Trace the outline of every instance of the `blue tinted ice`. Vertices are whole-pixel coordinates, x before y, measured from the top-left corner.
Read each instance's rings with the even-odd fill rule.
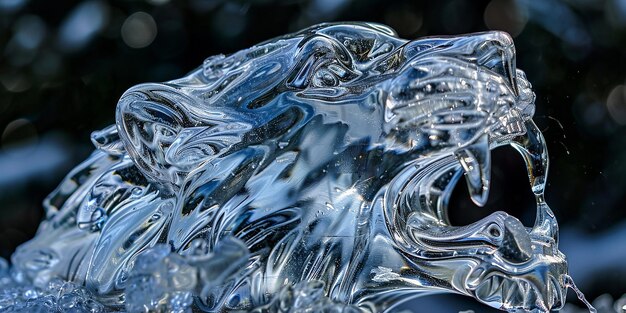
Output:
[[[77,166],[45,201],[46,216],[35,238],[21,246],[12,257],[13,269],[0,268],[3,287],[0,309],[27,305],[32,300],[52,296],[51,305],[62,305],[59,296],[44,288],[52,282],[67,281],[80,295],[75,307],[93,305],[99,310],[200,312],[308,312],[312,309],[327,312],[382,312],[416,295],[444,291],[463,294],[501,310],[545,312],[562,307],[566,288],[572,285],[565,256],[558,250],[558,225],[544,197],[548,160],[545,141],[532,120],[535,97],[523,72],[516,69],[514,44],[506,33],[493,32],[406,41],[385,26],[365,23],[323,24],[231,54],[209,57],[203,65],[182,78],[168,82],[142,84],[129,89],[118,102],[115,124],[92,135],[96,150],[88,160]],[[490,193],[491,149],[507,145],[518,151],[527,167],[530,186],[536,198],[536,223],[530,228],[501,210],[468,226],[452,226],[448,219],[448,200],[457,181],[464,180],[474,203],[484,205]],[[22,294],[7,298],[5,292]]]

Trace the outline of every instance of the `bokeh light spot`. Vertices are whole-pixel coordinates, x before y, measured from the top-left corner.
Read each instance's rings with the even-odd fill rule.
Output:
[[[154,40],[157,34],[157,26],[152,16],[144,12],[136,12],[129,16],[124,22],[121,29],[121,35],[125,44],[132,48],[143,48],[149,46]]]
[[[613,27],[618,28],[626,28],[626,1],[622,0],[606,0],[605,3],[605,9],[606,19]]]
[[[423,23],[422,12],[416,10],[406,5],[400,6],[392,6],[386,10],[384,17],[386,23],[396,30],[401,37],[414,37],[421,27]]]
[[[26,1],[24,0],[0,0],[0,11],[9,12],[14,12],[18,10],[23,7],[26,3]]]
[[[107,5],[100,1],[87,1],[82,3],[69,13],[59,29],[59,45],[61,49],[68,51],[74,51],[82,49],[97,33],[105,27],[108,22],[109,9]]]
[[[8,91],[17,93],[22,92],[27,90],[31,88],[31,83],[29,79],[24,75],[19,73],[4,73],[0,74],[0,84]]]
[[[609,93],[606,104],[609,113],[612,119],[617,123],[621,125],[626,125],[626,85],[618,85]]]
[[[443,27],[448,33],[453,34],[465,33],[470,31],[476,19],[470,18],[476,14],[471,13],[475,9],[470,1],[456,0],[451,0],[442,5],[442,16],[444,17],[441,22]]]
[[[218,36],[226,38],[232,38],[236,37],[241,34],[245,30],[247,23],[246,16],[242,12],[240,7],[233,4],[228,4],[223,6],[220,10],[218,14],[213,21],[213,28],[220,31],[216,32]],[[228,25],[228,27],[224,27],[224,25]]]
[[[520,5],[517,1],[511,0],[492,0],[485,9],[484,14],[484,22],[487,27],[492,30],[502,30],[508,32],[513,37],[514,37],[520,34],[524,28],[528,20],[528,13],[525,7]]]
[[[2,149],[6,151],[11,149],[13,147],[22,146],[36,142],[38,137],[37,131],[34,125],[27,119],[23,118],[19,118],[9,123],[5,128],[2,134],[1,141],[2,145]]]
[[[16,23],[15,28],[15,35],[14,39],[16,43],[23,49],[32,50],[38,48],[42,41],[44,40],[46,32],[46,27],[44,22],[38,16],[34,15],[25,15],[19,19]]]
[[[169,2],[169,0],[148,0],[149,3],[153,5],[161,5],[165,4]]]

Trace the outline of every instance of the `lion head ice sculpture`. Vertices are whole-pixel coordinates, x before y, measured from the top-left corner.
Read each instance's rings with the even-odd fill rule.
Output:
[[[117,106],[116,124],[92,135],[97,149],[90,158],[73,170],[45,203],[47,216],[35,238],[18,249],[12,262],[29,279],[39,284],[56,276],[83,284],[110,306],[122,304],[125,281],[137,255],[158,243],[170,245],[172,251],[182,255],[199,250],[209,253],[225,237],[235,237],[246,245],[250,255],[238,275],[222,288],[220,295],[196,294],[196,306],[207,311],[246,310],[267,303],[282,287],[304,281],[322,281],[324,294],[335,301],[352,304],[367,312],[381,312],[412,296],[431,291],[448,291],[469,295],[486,304],[509,311],[520,309],[545,312],[562,306],[567,277],[566,259],[558,249],[557,222],[542,197],[548,163],[544,139],[531,119],[534,111],[534,95],[522,71],[516,69],[513,41],[506,33],[494,32],[406,41],[385,26],[365,23],[321,24],[232,54],[209,57],[202,66],[179,80],[134,86],[122,96]],[[522,154],[537,201],[537,223],[529,229],[516,218],[500,211],[468,226],[450,226],[447,215],[448,199],[456,182],[464,176],[473,201],[482,206],[488,198],[490,177],[490,150],[508,144]]]

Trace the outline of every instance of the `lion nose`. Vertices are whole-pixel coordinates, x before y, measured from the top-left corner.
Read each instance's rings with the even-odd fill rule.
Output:
[[[488,31],[490,32],[477,33],[444,39],[418,40],[410,42],[403,49],[407,59],[416,59],[421,57],[434,56],[445,56],[457,58],[490,70],[502,76],[510,85],[516,95],[518,93],[515,51],[513,40],[510,35],[505,32],[499,31]]]
[[[531,258],[532,254],[531,239],[524,225],[517,219],[515,217],[509,216],[504,221],[504,231],[502,243],[498,250],[503,258],[513,263],[522,263],[527,261]]]

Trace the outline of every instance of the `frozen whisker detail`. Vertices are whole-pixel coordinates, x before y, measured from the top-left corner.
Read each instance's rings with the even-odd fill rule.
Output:
[[[393,312],[397,305],[416,296],[442,291],[467,295],[482,303],[507,311],[549,312],[563,307],[566,288],[576,288],[568,275],[566,258],[558,247],[558,222],[544,198],[548,167],[547,143],[533,121],[535,95],[523,71],[516,68],[513,40],[502,31],[408,41],[397,37],[389,27],[368,23],[321,24],[231,54],[208,57],[202,66],[176,81],[136,85],[123,94],[116,107],[116,123],[91,135],[96,152],[70,172],[44,203],[47,215],[35,237],[18,248],[12,257],[12,268],[0,261],[0,311],[11,312],[34,305],[48,305],[53,311],[69,302],[73,309],[94,312],[120,311],[217,312]],[[536,198],[536,223],[528,229],[516,218],[500,210],[470,225],[452,226],[448,219],[449,199],[456,183],[464,177],[471,201],[482,206],[488,201],[491,184],[491,150],[506,145],[518,151],[528,171],[529,186]],[[50,284],[73,286],[54,294]]]

